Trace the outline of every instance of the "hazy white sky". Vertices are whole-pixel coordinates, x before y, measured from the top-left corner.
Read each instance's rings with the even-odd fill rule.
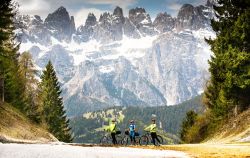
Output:
[[[127,16],[129,9],[136,7],[141,7],[145,8],[152,18],[155,18],[158,13],[162,12],[166,12],[172,15],[172,16],[176,16],[179,9],[182,5],[187,3],[197,6],[195,5],[205,4],[207,0],[16,0],[20,5],[19,9],[22,14],[40,15],[44,20],[49,13],[51,13],[61,6],[64,6],[68,10],[69,14],[75,17],[76,26],[78,26],[85,23],[85,20],[89,12],[91,12],[95,14],[98,19],[100,14],[106,11],[113,12],[113,10],[116,6],[120,6],[123,10],[126,17]]]

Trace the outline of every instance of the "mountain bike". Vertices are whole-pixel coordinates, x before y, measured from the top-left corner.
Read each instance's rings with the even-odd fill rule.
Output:
[[[148,145],[149,143],[153,143],[153,142],[150,132],[145,131],[147,132],[141,136],[140,139],[140,144],[143,145]],[[163,144],[163,137],[157,134],[157,136],[160,142],[159,143],[156,139],[155,142],[157,146],[161,144]]]
[[[99,142],[100,142],[101,145],[113,145],[111,134],[109,132],[105,132],[103,136],[102,137]],[[123,143],[123,138],[120,134],[116,134],[116,136],[117,144],[122,145]]]
[[[125,146],[129,144],[129,140],[130,142],[131,145],[141,145],[140,140],[141,139],[139,135],[139,134],[135,136],[135,140],[134,144],[131,142],[130,138],[129,133],[128,133],[124,135],[123,138],[123,142],[122,142],[124,146],[125,144]]]

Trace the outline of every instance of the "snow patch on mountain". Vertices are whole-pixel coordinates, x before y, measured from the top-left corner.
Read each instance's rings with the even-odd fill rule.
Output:
[[[129,38],[125,36],[124,36],[122,41],[120,42],[121,44],[121,46],[117,49],[118,51],[123,53],[127,52],[132,49],[146,49],[152,47],[153,43],[153,41],[157,39],[158,36],[149,36],[143,37],[139,39],[135,39]]]
[[[31,48],[36,46],[37,47],[41,49],[39,50],[45,51],[49,51],[49,48],[39,43],[36,43],[28,41],[24,43],[21,43],[19,49],[19,50],[21,53],[31,49]]]

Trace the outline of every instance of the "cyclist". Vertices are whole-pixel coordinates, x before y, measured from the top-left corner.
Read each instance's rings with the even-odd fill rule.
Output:
[[[143,130],[148,131],[149,131],[151,135],[154,146],[155,144],[156,146],[155,142],[155,138],[160,144],[160,141],[157,136],[156,131],[157,130],[156,121],[153,117],[151,120],[152,121],[151,125],[150,125]]]
[[[129,134],[131,142],[131,144],[135,144],[135,127],[134,120],[132,120],[130,121],[129,130]]]
[[[111,132],[112,142],[114,145],[117,144],[117,141],[115,136],[117,132],[116,129],[117,127],[116,126],[115,119],[113,119],[108,128],[109,131]]]

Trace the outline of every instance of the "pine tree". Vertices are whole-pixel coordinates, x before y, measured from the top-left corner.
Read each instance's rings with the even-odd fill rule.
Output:
[[[188,112],[187,111],[185,119],[183,121],[181,126],[180,137],[182,141],[186,142],[186,136],[187,132],[194,124],[198,115],[197,113],[196,113],[192,110]]]
[[[43,111],[43,116],[44,120],[48,126],[48,130],[53,134],[61,141],[67,142],[71,142],[72,138],[70,133],[69,122],[66,117],[65,112],[63,108],[63,104],[62,97],[60,97],[61,92],[59,83],[54,70],[52,63],[49,61],[41,77],[42,80],[40,86],[41,95]]]
[[[25,85],[23,93],[24,93],[24,99],[26,104],[24,110],[27,116],[34,121],[38,123],[40,120],[40,107],[39,109],[40,102],[38,96],[38,80],[34,77],[37,75],[37,71],[33,63],[31,55],[27,52],[23,52],[20,57],[19,62],[19,73],[21,78],[20,78],[24,84]]]
[[[23,110],[24,104],[22,92],[23,92],[24,85],[21,80],[19,80],[20,77],[18,71],[18,55],[17,51],[19,46],[15,44],[14,39],[15,38],[14,33],[14,28],[13,19],[15,15],[15,8],[13,5],[11,0],[1,0],[0,3],[0,78],[1,84],[0,89],[2,101],[5,101],[11,103],[20,109]]]
[[[206,41],[209,43],[214,54],[209,62],[210,66],[211,79],[209,84],[205,93],[207,100],[206,104],[210,108],[214,118],[219,119],[223,119],[227,116],[230,116],[234,107],[239,106],[243,110],[250,107],[250,38],[250,1],[244,0],[218,0],[217,2],[218,4],[214,7],[216,14],[216,20],[211,21],[212,26],[217,35],[217,38],[213,40],[210,39]]]

